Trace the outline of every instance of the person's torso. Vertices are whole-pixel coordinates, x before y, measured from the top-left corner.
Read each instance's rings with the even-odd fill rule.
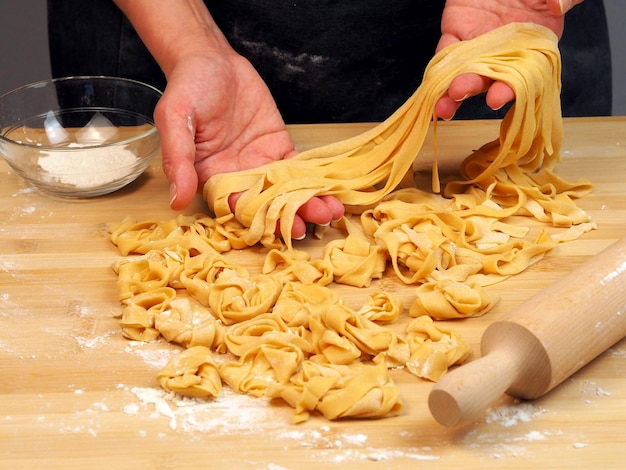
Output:
[[[433,55],[440,36],[440,23],[444,0],[364,0],[356,2],[341,2],[334,0],[262,0],[252,2],[248,0],[205,0],[210,12],[234,48],[249,59],[267,83],[286,122],[376,121],[384,119],[406,100],[421,82],[424,68]]]

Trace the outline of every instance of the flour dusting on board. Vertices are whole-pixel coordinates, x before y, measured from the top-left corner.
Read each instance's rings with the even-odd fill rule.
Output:
[[[156,369],[161,369],[166,366],[173,356],[180,351],[170,348],[150,348],[155,343],[148,343],[137,341],[129,341],[125,351],[136,355],[142,358],[145,363]]]
[[[527,432],[521,432],[516,427],[529,424],[536,418],[548,411],[531,402],[524,402],[516,400],[513,404],[501,406],[487,410],[484,423],[490,426],[486,428],[480,426],[468,432],[464,437],[463,442],[467,447],[477,449],[487,453],[493,459],[499,460],[508,457],[516,457],[527,456],[529,452],[528,446],[535,442],[544,441],[554,434],[550,431],[531,430]]]
[[[247,436],[245,435],[262,435],[269,439],[300,447],[309,455],[317,461],[340,463],[355,461],[387,461],[397,459],[405,459],[419,461],[436,460],[440,458],[429,453],[430,448],[387,449],[374,447],[370,444],[368,435],[363,433],[335,432],[326,424],[315,428],[307,427],[296,427],[291,424],[291,409],[271,406],[265,398],[256,398],[235,392],[226,386],[219,398],[211,400],[189,398],[157,388],[143,387],[135,387],[119,384],[117,388],[133,394],[139,402],[131,402],[124,406],[123,412],[141,419],[157,420],[166,418],[170,431],[187,433],[191,439],[201,439],[207,434]],[[149,418],[144,418],[147,411]]]
[[[237,393],[225,387],[221,396],[213,400],[198,399],[185,397],[158,388],[130,387],[119,385],[118,387],[134,394],[140,402],[139,407],[131,406],[125,407],[124,411],[129,414],[138,414],[140,410],[147,410],[153,412],[153,418],[162,417],[169,419],[169,426],[170,430],[194,433],[216,432],[221,433],[252,434],[261,433],[284,426],[284,422],[277,415],[276,409],[265,406],[266,401]]]
[[[527,423],[537,416],[538,416],[546,412],[545,411],[531,403],[520,403],[510,406],[504,406],[493,409],[487,411],[486,423],[497,423],[504,427],[510,427],[522,423]]]

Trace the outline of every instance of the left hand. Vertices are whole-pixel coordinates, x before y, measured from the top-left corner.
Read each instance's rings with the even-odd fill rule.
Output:
[[[555,32],[560,39],[564,25],[564,14],[583,0],[447,0],[442,17],[442,35],[437,47],[437,52],[449,45],[464,40],[469,40],[506,24],[514,22],[531,22],[545,26]],[[435,111],[440,118],[451,119],[464,100],[486,91],[486,104],[496,111],[515,98],[514,92],[507,84],[494,81],[485,77],[473,74],[464,74],[453,79],[447,93],[436,104]]]

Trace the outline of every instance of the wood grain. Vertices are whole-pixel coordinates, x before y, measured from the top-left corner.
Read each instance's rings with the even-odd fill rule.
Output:
[[[401,370],[392,371],[406,408],[401,416],[382,420],[352,420],[329,422],[317,416],[300,426],[291,424],[291,408],[229,393],[211,404],[178,403],[159,394],[155,374],[176,348],[164,343],[138,344],[122,339],[115,314],[120,311],[111,264],[120,258],[107,236],[107,225],[128,215],[139,220],[173,218],[176,214],[168,208],[168,186],[157,159],[149,170],[133,184],[113,194],[89,200],[73,201],[49,197],[32,188],[0,162],[0,370],[0,466],[4,468],[262,468],[401,468],[424,465],[434,468],[558,468],[619,467],[626,454],[626,344],[623,340],[545,396],[532,402],[518,402],[504,395],[485,416],[462,428],[445,428],[433,420],[426,399],[433,385]],[[599,229],[556,249],[521,275],[490,288],[502,298],[494,310],[483,317],[448,323],[470,343],[477,357],[481,334],[488,325],[626,234],[626,118],[578,118],[566,120],[564,151],[557,173],[571,180],[583,175],[595,183],[595,191],[579,203],[598,223]],[[438,127],[441,168],[451,172],[471,150],[498,136],[497,121],[445,122]],[[369,128],[369,124],[302,125],[289,128],[300,149],[308,148],[350,136]],[[383,289],[398,294],[408,306],[414,293],[390,274],[367,289],[335,288],[347,301],[359,305],[369,291]],[[249,270],[258,270],[265,253],[259,247],[231,254]],[[430,138],[414,165],[424,183],[428,185],[432,149]],[[321,251],[321,241],[307,240],[300,245],[315,254]],[[200,197],[184,213],[207,212]]]

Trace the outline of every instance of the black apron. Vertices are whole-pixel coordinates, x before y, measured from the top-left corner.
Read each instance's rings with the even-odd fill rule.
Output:
[[[356,1],[318,0],[205,0],[209,10],[235,50],[248,58],[268,85],[286,122],[295,123],[382,121],[407,99],[420,84],[425,67],[433,55],[440,36],[440,20],[445,0],[360,0]],[[85,74],[122,76],[147,82],[164,89],[165,78],[127,20],[110,0],[48,0],[50,54],[53,76],[63,76]],[[583,2],[566,15],[566,29],[560,45],[563,63],[563,114],[567,116],[609,115],[611,111],[611,71],[607,24],[602,1]],[[456,119],[501,117],[506,109],[494,112],[486,107],[483,96],[461,106]]]

